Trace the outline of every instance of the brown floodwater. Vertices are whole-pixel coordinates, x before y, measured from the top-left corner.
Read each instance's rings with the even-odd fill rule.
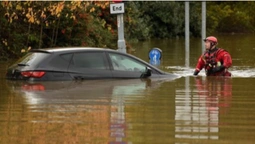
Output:
[[[179,144],[198,143],[225,144],[242,143],[251,144],[255,142],[255,91],[254,87],[255,83],[254,55],[255,50],[254,35],[228,35],[219,37],[219,45],[225,48],[231,53],[233,60],[233,66],[230,70],[234,76],[230,78],[206,77],[202,71],[197,77],[193,77],[192,73],[198,57],[201,53],[201,43],[200,39],[191,39],[190,50],[190,67],[185,67],[185,47],[183,39],[165,40],[154,40],[133,44],[136,50],[134,54],[148,62],[148,52],[150,48],[157,47],[161,48],[163,52],[163,58],[159,67],[169,72],[180,76],[179,78],[173,79],[124,80],[100,80],[80,81],[58,82],[42,82],[30,83],[15,81],[8,81],[4,79],[5,71],[8,65],[6,62],[0,62],[0,143],[7,144],[16,144],[39,143],[37,144],[60,143],[103,144],[131,144],[141,143],[146,144],[150,143],[153,144],[174,143]]]

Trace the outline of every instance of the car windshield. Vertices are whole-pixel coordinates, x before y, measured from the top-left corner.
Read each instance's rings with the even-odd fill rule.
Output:
[[[41,63],[41,60],[47,57],[48,55],[49,57],[49,53],[35,52],[30,52],[24,56],[15,63],[15,65],[24,66],[34,66],[38,64],[40,61]]]

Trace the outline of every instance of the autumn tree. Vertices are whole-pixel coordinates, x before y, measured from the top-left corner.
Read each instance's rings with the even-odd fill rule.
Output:
[[[105,20],[96,16],[98,12],[96,9],[105,9],[109,6],[109,2],[101,2],[101,3],[90,1],[17,1],[2,1],[0,11],[4,16],[1,20],[2,25],[1,30],[1,46],[3,47],[2,51],[9,55],[18,56],[20,52],[24,52],[32,48],[58,47],[67,46],[95,46],[106,47],[111,45],[113,40],[111,26],[107,24]]]

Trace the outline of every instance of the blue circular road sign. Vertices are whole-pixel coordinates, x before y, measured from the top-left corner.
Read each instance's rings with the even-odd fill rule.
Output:
[[[153,61],[157,61],[161,60],[162,54],[162,50],[158,48],[152,48],[149,53],[149,59]]]

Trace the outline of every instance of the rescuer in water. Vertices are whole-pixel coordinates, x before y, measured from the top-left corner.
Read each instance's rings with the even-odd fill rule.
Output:
[[[221,48],[216,47],[216,46],[218,43],[217,38],[213,36],[210,36],[204,39],[206,51],[202,54],[198,60],[195,71],[194,71],[193,75],[198,75],[198,74],[204,67],[207,76],[231,76],[231,74],[228,70],[228,69],[232,64],[232,59],[230,54],[225,50]]]

